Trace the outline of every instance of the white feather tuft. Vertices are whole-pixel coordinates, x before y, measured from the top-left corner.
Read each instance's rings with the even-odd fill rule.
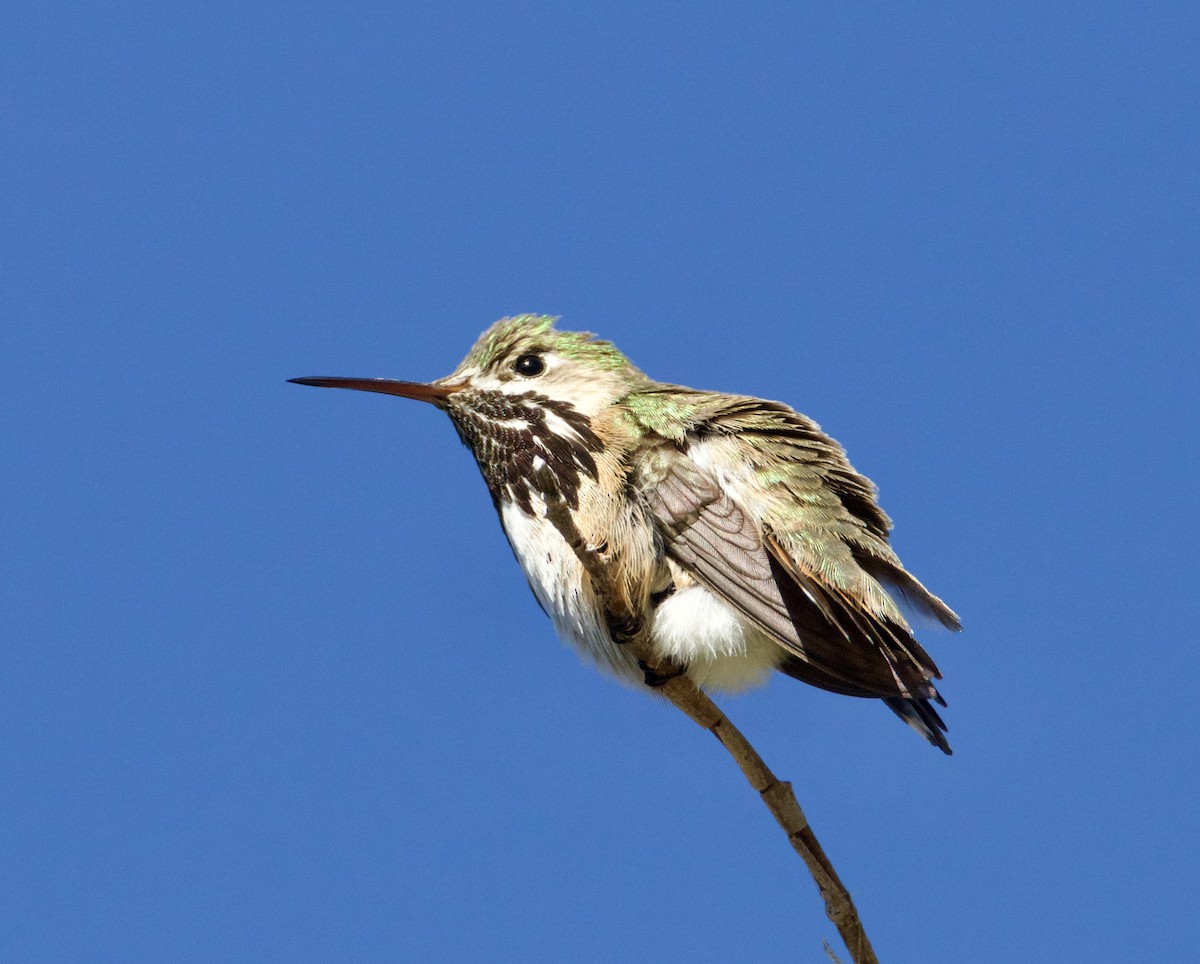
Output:
[[[652,636],[656,651],[688,667],[688,675],[698,685],[705,688],[734,692],[761,685],[778,665],[782,654],[780,647],[748,624],[726,604],[705,588],[694,585],[679,590],[660,604],[656,613]]]

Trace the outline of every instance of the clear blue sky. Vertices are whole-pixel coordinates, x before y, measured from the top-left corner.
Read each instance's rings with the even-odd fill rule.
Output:
[[[615,340],[645,371],[664,380],[785,400],[818,420],[880,486],[904,561],[963,615],[966,632],[926,639],[944,672],[954,758],[933,751],[877,704],[830,696],[786,679],[725,705],[798,795],[850,888],[884,962],[1193,961],[1200,939],[1197,904],[1197,433],[1200,11],[1194,3],[736,4],[53,3],[15,0],[0,22],[0,357],[3,361],[0,620],[0,958],[6,961],[821,961],[820,937],[837,938],[798,859],[713,740],[665,706],[599,677],[554,637],[509,553],[474,465],[439,412],[400,400],[287,386],[288,376],[347,373],[428,379],[451,370],[482,327],[508,312],[542,311]]]

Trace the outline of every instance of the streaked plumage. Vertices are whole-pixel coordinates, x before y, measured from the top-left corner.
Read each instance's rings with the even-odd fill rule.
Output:
[[[501,320],[484,333],[454,373],[429,385],[365,379],[298,379],[303,383],[380,391],[430,401],[446,411],[480,466],[508,538],[539,602],[563,637],[616,676],[640,683],[644,674],[614,637],[584,567],[547,516],[543,488],[551,481],[587,545],[615,568],[618,588],[630,610],[642,615],[656,651],[677,661],[703,688],[735,690],[762,682],[773,668],[834,693],[881,699],[933,744],[950,753],[934,703],[944,704],[932,681],[941,675],[915,637],[894,596],[953,630],[959,628],[958,616],[907,572],[888,543],[891,522],[877,504],[875,486],[851,467],[842,448],[811,420],[780,403],[659,383],[647,378],[612,345],[586,333],[559,332],[547,316],[525,315]]]

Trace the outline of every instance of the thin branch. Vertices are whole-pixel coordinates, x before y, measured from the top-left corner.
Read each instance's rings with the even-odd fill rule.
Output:
[[[684,674],[683,668],[654,654],[647,633],[615,579],[602,554],[587,544],[554,486],[552,475],[538,480],[546,496],[546,518],[555,525],[591,576],[592,586],[611,625],[620,625],[631,630],[619,639],[647,670],[647,681],[702,728],[709,730],[729,753],[787,835],[792,846],[807,865],[825,903],[826,914],[836,926],[855,964],[879,964],[851,897],[809,825],[789,782],[778,780],[755,749],[715,703]]]
[[[851,897],[811,828],[797,800],[790,782],[778,780],[751,744],[716,705],[683,674],[667,680],[659,689],[674,705],[701,726],[711,732],[729,753],[787,835],[792,846],[805,862],[824,900],[827,915],[837,928],[855,964],[879,964]],[[657,674],[669,675],[677,669],[661,661],[645,660]]]

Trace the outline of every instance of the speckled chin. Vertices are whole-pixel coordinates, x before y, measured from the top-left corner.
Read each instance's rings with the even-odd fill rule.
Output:
[[[497,508],[507,502],[516,504],[524,513],[533,514],[534,475],[546,469],[554,476],[561,499],[572,509],[578,508],[582,476],[597,480],[598,472],[594,456],[603,446],[588,417],[568,403],[533,392],[514,395],[502,392],[467,389],[452,396],[446,409],[463,443],[472,450]]]

